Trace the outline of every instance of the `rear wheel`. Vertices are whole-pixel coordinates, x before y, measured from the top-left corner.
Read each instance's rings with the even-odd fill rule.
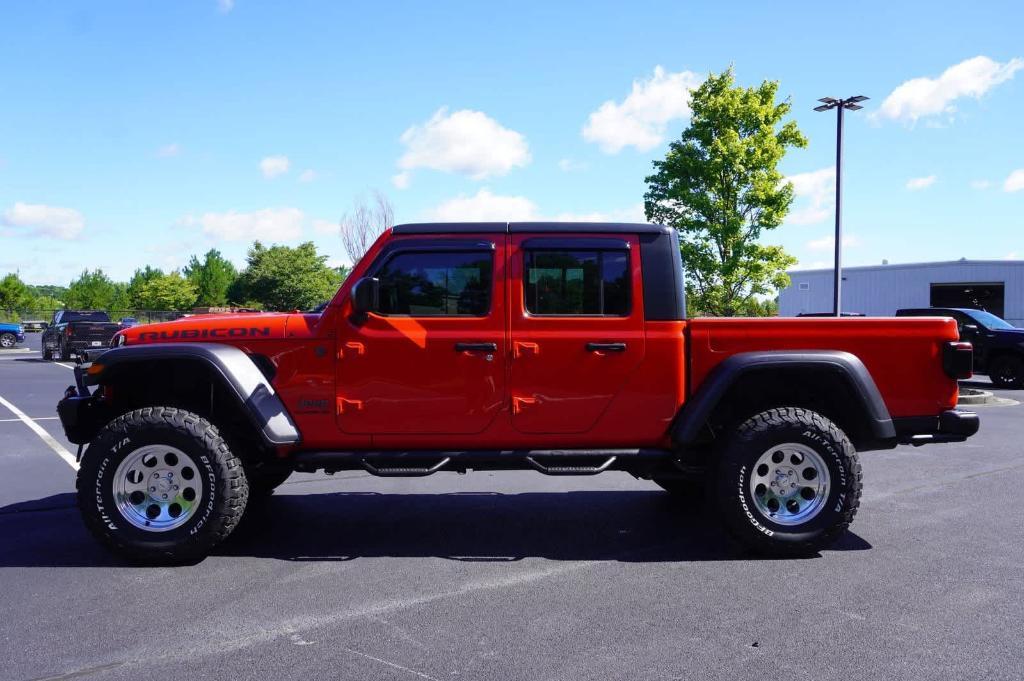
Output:
[[[815,412],[799,408],[778,408],[765,411],[745,421],[729,439],[721,454],[717,483],[718,501],[726,526],[743,545],[757,552],[775,555],[799,555],[812,553],[830,544],[846,530],[856,514],[861,492],[861,470],[854,448],[844,433],[832,422]]]
[[[242,467],[212,423],[194,413],[170,407],[150,407],[124,414],[103,428],[88,448],[77,478],[78,504],[88,529],[108,548],[132,560],[152,564],[174,564],[201,558],[232,532],[243,514],[249,492]]]
[[[0,348],[7,349],[11,349],[15,347],[17,340],[16,336],[14,334],[5,332],[6,333],[0,333]]]
[[[61,361],[68,361],[70,358],[70,353],[66,343],[62,341],[59,346],[59,356]]]
[[[53,355],[51,350],[44,345],[42,351],[42,360],[49,361],[53,359]]]
[[[1024,387],[1024,359],[1010,355],[1004,355],[994,358],[989,368],[989,378],[995,386],[1005,388],[1019,388]]]

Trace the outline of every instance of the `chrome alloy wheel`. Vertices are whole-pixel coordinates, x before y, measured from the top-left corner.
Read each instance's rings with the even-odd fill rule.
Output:
[[[13,348],[16,343],[16,338],[11,334],[5,333],[0,336],[0,346],[6,349]]]
[[[190,519],[203,499],[203,485],[200,470],[189,456],[177,448],[165,445],[156,444],[142,446],[128,454],[118,467],[113,478],[113,494],[116,507],[122,516],[135,527],[148,531],[161,532],[178,528]]]
[[[766,518],[779,525],[790,526],[803,524],[817,516],[824,506],[830,490],[830,475],[824,459],[813,449],[800,443],[783,443],[769,449],[760,456],[753,468],[750,479],[750,491],[755,507]]]

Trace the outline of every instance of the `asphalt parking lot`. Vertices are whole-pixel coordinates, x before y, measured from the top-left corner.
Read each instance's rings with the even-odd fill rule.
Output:
[[[1024,487],[1024,406],[981,406],[982,430],[966,443],[864,453],[865,495],[851,533],[814,559],[765,561],[744,555],[720,533],[713,514],[677,505],[653,485],[616,473],[589,478],[550,478],[534,473],[439,474],[425,479],[380,479],[361,474],[295,475],[211,557],[193,566],[170,569],[119,565],[88,536],[74,507],[74,468],[53,448],[73,451],[55,418],[54,405],[72,378],[69,366],[40,361],[38,353],[0,354],[0,396],[52,438],[50,444],[0,401],[0,679],[279,678],[326,679],[918,679],[1020,679],[1024,674],[1024,536],[1021,491]]]

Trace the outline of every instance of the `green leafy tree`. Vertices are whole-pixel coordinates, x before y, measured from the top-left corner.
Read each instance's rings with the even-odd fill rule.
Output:
[[[153,278],[142,284],[139,294],[139,301],[143,309],[152,310],[186,310],[191,308],[196,298],[196,287],[191,280],[174,271],[170,273]]]
[[[32,299],[30,307],[33,311],[49,313],[53,311],[64,307],[63,301],[52,296],[44,295],[40,295]]]
[[[772,295],[790,282],[785,270],[797,262],[780,247],[758,243],[763,232],[780,226],[793,200],[793,189],[778,170],[778,165],[789,147],[806,147],[807,141],[793,121],[782,123],[791,107],[788,101],[776,102],[778,82],[766,81],[757,87],[747,88],[735,85],[732,68],[720,74],[713,74],[691,94],[691,122],[678,141],[672,142],[664,160],[653,162],[655,173],[646,178],[645,211],[649,221],[675,226],[680,235],[689,306],[702,313],[721,317],[745,313],[756,296]]]
[[[117,286],[100,268],[93,271],[86,270],[69,285],[67,294],[64,302],[69,309],[88,309],[109,310],[117,293]]]
[[[146,309],[146,306],[142,302],[142,289],[148,282],[165,275],[161,269],[152,267],[148,265],[144,268],[136,269],[127,286],[127,295],[129,302],[129,308]]]
[[[257,240],[248,251],[247,266],[229,289],[229,296],[232,301],[246,301],[259,303],[263,308],[271,310],[310,309],[332,297],[341,281],[338,272],[326,265],[327,256],[318,254],[315,245],[311,242],[303,243],[296,247],[278,246],[266,247]]]
[[[216,249],[212,249],[205,254],[203,262],[193,255],[189,263],[184,270],[185,275],[194,285],[197,291],[197,297],[195,304],[201,306],[216,306],[225,305],[228,301],[228,289],[238,276],[235,266]]]
[[[66,297],[67,291],[67,287],[55,285],[29,285],[29,288],[35,297],[47,296],[61,301]]]
[[[33,296],[30,289],[20,278],[17,273],[9,273],[0,280],[0,309],[14,311],[12,310],[25,309],[31,306]]]

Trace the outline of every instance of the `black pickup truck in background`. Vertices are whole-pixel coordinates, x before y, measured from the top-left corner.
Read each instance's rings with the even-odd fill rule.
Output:
[[[102,311],[89,311],[59,310],[54,313],[52,320],[41,336],[43,360],[58,359],[67,360],[81,351],[94,348],[108,347],[112,338],[122,327],[117,323],[112,322],[108,314]]]
[[[1024,388],[1024,329],[1015,327],[999,317],[983,310],[963,308],[930,308],[899,309],[896,313],[896,317],[913,316],[936,316],[951,317],[956,320],[961,340],[970,342],[973,347],[974,373],[988,375],[995,387],[1016,389]]]

